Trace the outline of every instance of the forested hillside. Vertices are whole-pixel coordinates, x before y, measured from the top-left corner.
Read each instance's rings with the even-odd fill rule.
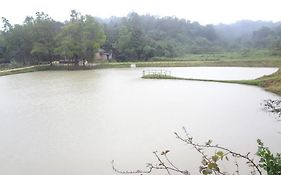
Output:
[[[12,25],[7,18],[2,18],[3,24],[3,28],[0,35],[0,61],[5,62],[11,61],[26,64],[36,64],[42,62],[51,62],[55,60],[66,59],[77,61],[86,59],[92,61],[97,51],[101,48],[107,52],[112,53],[114,59],[118,61],[146,61],[155,57],[160,57],[173,58],[190,54],[207,54],[227,52],[243,52],[251,50],[267,50],[270,54],[281,55],[281,23],[257,21],[240,21],[236,23],[227,25],[223,24],[215,25],[201,25],[197,22],[193,22],[175,17],[157,17],[149,15],[139,15],[136,13],[131,13],[125,17],[113,17],[109,19],[102,19],[93,17],[89,15],[83,15],[73,10],[68,20],[63,23],[56,21],[46,14],[42,12],[36,13],[34,17],[26,17],[25,21],[21,24]]]

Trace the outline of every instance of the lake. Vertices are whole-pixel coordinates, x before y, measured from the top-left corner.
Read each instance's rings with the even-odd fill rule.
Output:
[[[281,137],[278,133],[281,129],[280,125],[272,115],[262,110],[261,102],[266,99],[278,99],[279,97],[258,87],[234,84],[207,82],[172,80],[159,80],[141,79],[142,71],[150,68],[138,68],[134,69],[112,69],[81,71],[54,71],[29,73],[0,77],[0,174],[11,175],[96,175],[105,175],[116,174],[111,167],[111,160],[115,160],[115,166],[121,170],[129,170],[144,169],[147,162],[157,163],[152,151],[170,150],[170,158],[179,167],[188,169],[194,174],[198,174],[198,167],[202,158],[193,149],[175,138],[173,131],[183,134],[181,127],[185,126],[188,132],[193,136],[196,141],[203,143],[212,138],[213,142],[245,154],[250,151],[253,155],[257,149],[256,139],[260,138],[274,151],[280,151]],[[251,79],[274,72],[277,68],[199,68],[161,68],[165,70],[171,70],[172,75],[191,78],[222,79]]]

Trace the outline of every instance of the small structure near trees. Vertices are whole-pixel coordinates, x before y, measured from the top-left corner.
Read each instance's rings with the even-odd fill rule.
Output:
[[[98,52],[95,53],[95,59],[98,60],[103,60],[108,61],[112,60],[112,52],[108,52],[103,49],[99,49]]]

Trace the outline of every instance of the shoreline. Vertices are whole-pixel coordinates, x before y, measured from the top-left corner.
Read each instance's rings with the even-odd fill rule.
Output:
[[[43,65],[34,65],[30,66],[4,70],[0,71],[0,77],[9,75],[40,71],[65,71],[88,70],[102,69],[113,68],[130,68],[131,64],[135,64],[137,68],[138,67],[281,67],[281,60],[226,60],[222,61],[172,61],[150,62],[128,62],[106,63],[99,63],[94,65],[86,66],[71,66],[53,65],[51,66],[47,64]],[[152,79],[170,79],[179,80],[200,81],[213,82],[226,83],[230,83],[259,86],[267,91],[272,92],[278,95],[281,95],[281,71],[279,68],[278,71],[270,75],[265,76],[252,80],[222,80],[200,79],[185,78],[170,76],[144,76],[141,78]]]
[[[142,78],[147,79],[159,79],[174,80],[178,80],[197,81],[213,82],[222,83],[230,83],[237,84],[250,85],[260,87],[267,91],[274,93],[280,96],[281,96],[281,70],[280,67],[277,71],[269,75],[266,75],[256,79],[250,80],[222,80],[204,79],[186,78],[178,77],[167,75],[161,75],[157,74],[153,75],[146,75],[142,76]]]
[[[257,60],[243,60],[224,60],[206,61],[202,60],[180,61],[160,61],[138,62],[120,62],[98,63],[93,65],[85,66],[76,66],[70,65],[72,66],[54,65],[50,66],[49,64],[39,65],[32,65],[24,67],[10,69],[0,70],[0,76],[4,76],[9,75],[23,73],[39,71],[66,70],[64,71],[73,70],[87,70],[96,69],[119,68],[130,68],[131,64],[135,64],[137,68],[138,67],[281,67],[281,59]]]
[[[16,74],[26,73],[31,72],[42,71],[47,70],[49,69],[49,65],[32,65],[30,66],[22,67],[10,69],[1,70],[0,73],[0,77],[3,76],[11,75]]]

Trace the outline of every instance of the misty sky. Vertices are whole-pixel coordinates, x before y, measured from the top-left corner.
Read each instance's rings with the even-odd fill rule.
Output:
[[[238,20],[244,19],[257,20],[281,21],[280,0],[1,0],[0,12],[0,16],[3,16],[9,19],[11,23],[22,23],[27,15],[32,16],[34,15],[36,11],[43,11],[49,14],[54,19],[62,22],[69,19],[70,10],[74,9],[84,14],[88,14],[104,18],[107,18],[111,16],[125,16],[130,12],[136,12],[140,14],[149,14],[159,16],[174,16],[200,22],[202,24],[232,23]]]

